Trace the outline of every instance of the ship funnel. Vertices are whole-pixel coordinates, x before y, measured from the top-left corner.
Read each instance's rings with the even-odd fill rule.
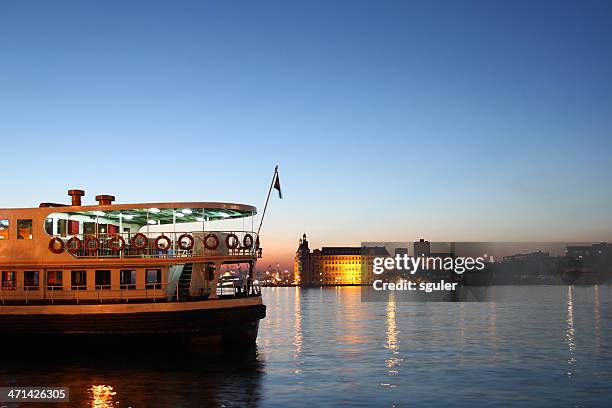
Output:
[[[115,197],[111,195],[99,195],[94,198],[98,201],[99,205],[111,205],[114,200],[115,202]]]
[[[68,195],[72,197],[72,206],[81,206],[81,197],[85,195],[85,193],[83,190],[75,189],[70,189],[72,190],[68,190]]]

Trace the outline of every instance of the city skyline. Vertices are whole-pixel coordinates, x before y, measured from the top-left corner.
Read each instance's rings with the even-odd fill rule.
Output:
[[[114,194],[118,202],[223,201],[254,204],[261,213],[275,164],[279,164],[284,200],[272,196],[262,231],[264,254],[258,268],[277,263],[289,270],[300,236],[306,231],[313,247],[358,245],[364,241],[410,241],[422,237],[432,241],[611,241],[612,171],[612,82],[608,73],[612,55],[608,42],[612,35],[611,6],[606,2],[472,3],[339,2],[310,5],[278,2],[185,4],[181,9],[162,2],[53,3],[23,2],[2,5],[0,16],[0,50],[4,58],[0,68],[0,132],[3,142],[3,197],[0,207],[33,207],[44,201],[67,202],[67,188],[85,188],[90,204],[96,194]]]

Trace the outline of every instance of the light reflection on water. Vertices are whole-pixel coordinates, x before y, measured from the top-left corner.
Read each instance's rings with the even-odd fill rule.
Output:
[[[113,389],[113,387],[108,385],[93,385],[90,387],[91,399],[91,408],[106,408],[115,407],[114,398],[117,394]]]
[[[538,287],[504,287],[495,290],[511,292],[522,301],[514,303],[404,303],[393,297],[381,303],[361,302],[361,289],[356,287],[313,289],[287,288],[265,288],[264,300],[268,307],[267,318],[261,323],[257,349],[229,350],[225,354],[185,352],[168,347],[143,356],[133,357],[128,353],[120,356],[92,357],[92,353],[76,355],[70,353],[44,361],[28,361],[19,356],[4,360],[0,370],[0,384],[5,385],[61,385],[70,387],[71,406],[98,407],[305,406],[531,406],[606,406],[612,396],[612,324],[612,287],[542,286]],[[125,349],[138,349],[137,344]]]
[[[398,332],[396,322],[396,306],[394,296],[390,296],[387,306],[386,314],[387,324],[387,341],[386,348],[391,352],[391,356],[385,361],[387,366],[389,375],[392,376],[399,374],[399,368],[403,360],[400,353],[399,347]],[[391,387],[395,387],[395,384],[384,384]]]
[[[494,288],[499,294],[512,295],[513,303],[476,302],[462,303],[405,303],[391,297],[385,302],[361,302],[360,287],[310,289],[268,288],[264,295],[268,305],[268,315],[260,331],[260,349],[265,353],[266,373],[263,381],[262,406],[299,406],[306,402],[312,406],[503,406],[605,406],[612,397],[611,303],[612,287],[532,286]],[[298,375],[284,369],[286,362],[298,355],[301,368]],[[294,333],[285,333],[286,327],[295,327]]]
[[[293,343],[295,348],[295,351],[293,357],[294,360],[299,361],[301,357],[301,348],[303,339],[301,325],[301,317],[300,294],[300,288],[295,287],[295,295],[294,308],[295,314],[294,335],[294,339]],[[294,372],[297,374],[301,371],[297,367]]]
[[[574,319],[573,290],[573,286],[568,286],[567,309],[567,326],[566,341],[568,348],[568,352],[569,356],[567,360],[568,364],[567,374],[570,378],[573,374],[573,367],[576,362],[576,344],[574,323]]]

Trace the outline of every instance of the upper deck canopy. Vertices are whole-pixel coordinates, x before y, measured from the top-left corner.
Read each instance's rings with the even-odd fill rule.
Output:
[[[49,213],[68,213],[72,215],[79,215],[90,216],[94,215],[106,218],[121,218],[125,221],[134,224],[145,225],[151,220],[157,221],[162,224],[213,221],[249,217],[254,215],[258,212],[254,206],[231,203],[207,202],[180,202],[176,203],[151,203],[129,204],[96,205],[86,206],[66,206],[49,208]]]

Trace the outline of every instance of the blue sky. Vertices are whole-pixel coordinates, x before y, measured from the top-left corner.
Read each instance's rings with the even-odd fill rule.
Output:
[[[0,131],[3,171],[2,207],[37,205],[40,201],[66,201],[68,187],[84,187],[90,200],[98,193],[115,194],[120,202],[194,200],[242,201],[262,207],[274,165],[279,163],[285,200],[271,202],[262,240],[270,249],[264,262],[288,263],[301,232],[309,233],[313,245],[356,244],[362,241],[406,241],[421,237],[437,240],[612,240],[612,2],[459,2],[358,1],[298,2],[118,2],[17,1],[0,3]]]

